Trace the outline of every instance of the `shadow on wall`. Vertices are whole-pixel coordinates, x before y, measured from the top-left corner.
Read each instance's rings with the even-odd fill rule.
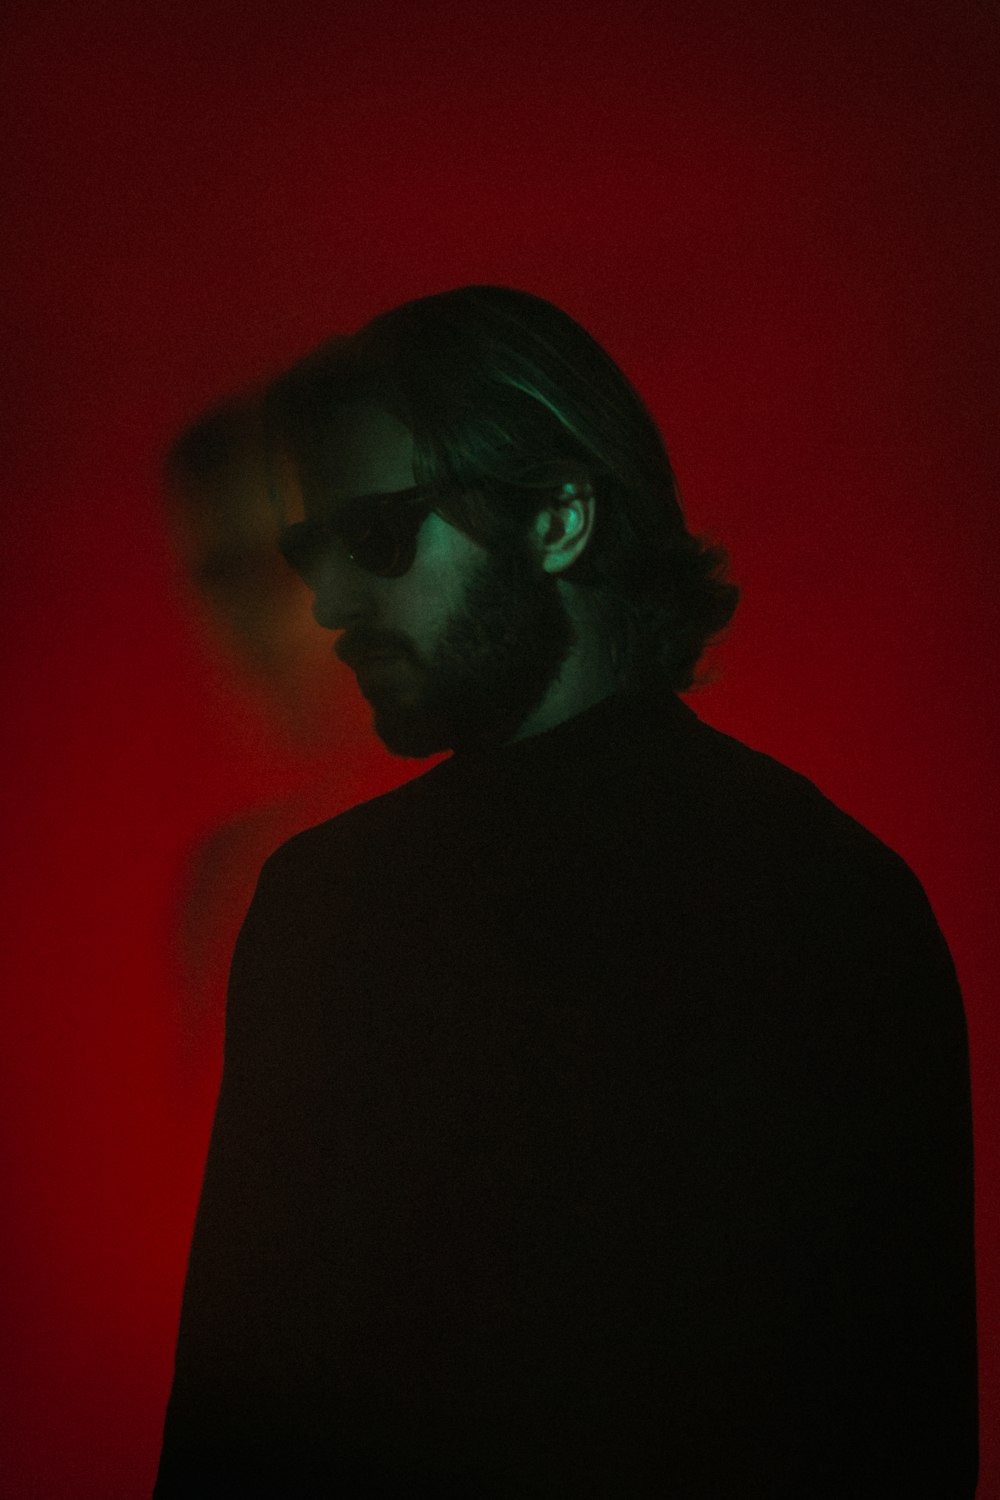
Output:
[[[182,876],[175,931],[180,985],[181,1073],[198,1080],[217,1071],[227,973],[233,945],[264,859],[287,837],[411,776],[418,767],[388,758],[368,731],[368,712],[349,675],[332,659],[332,637],[311,618],[311,594],[283,560],[276,546],[285,511],[297,505],[286,475],[278,482],[265,458],[260,389],[253,388],[228,397],[202,414],[178,436],[167,453],[163,478],[168,532],[178,561],[186,600],[196,619],[206,651],[216,658],[237,691],[251,700],[260,732],[312,771],[305,786],[293,796],[262,805],[221,825],[193,850]]]
[[[194,605],[210,641],[244,688],[255,693],[274,727],[293,750],[318,752],[336,748],[356,723],[345,725],[343,679],[330,666],[331,637],[311,620],[309,592],[282,559],[276,547],[285,509],[297,503],[290,476],[275,477],[264,452],[260,391],[253,389],[230,397],[204,413],[179,436],[168,452],[164,473],[168,528]]]

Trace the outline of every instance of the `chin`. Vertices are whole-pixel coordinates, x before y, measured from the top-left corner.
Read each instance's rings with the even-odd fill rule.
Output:
[[[422,759],[454,748],[453,741],[454,737],[444,725],[431,723],[427,719],[374,709],[374,731],[389,752],[400,757]]]
[[[390,753],[409,758],[424,758],[447,751],[458,753],[488,751],[499,747],[514,737],[526,715],[524,703],[508,704],[505,712],[501,705],[464,702],[438,712],[401,711],[398,707],[374,707],[374,731]]]

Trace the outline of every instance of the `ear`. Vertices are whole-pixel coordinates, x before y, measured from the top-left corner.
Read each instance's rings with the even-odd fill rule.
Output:
[[[569,481],[562,485],[555,500],[537,515],[533,528],[533,537],[544,571],[555,574],[563,572],[577,560],[590,540],[596,520],[596,501],[591,483]]]

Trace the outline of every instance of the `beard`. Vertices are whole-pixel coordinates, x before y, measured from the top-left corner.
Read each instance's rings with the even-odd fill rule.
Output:
[[[533,554],[526,548],[488,554],[470,578],[463,599],[448,620],[428,661],[419,660],[411,643],[406,643],[408,657],[422,670],[424,689],[407,703],[373,684],[366,695],[373,709],[375,732],[393,754],[421,759],[448,749],[458,754],[493,749],[511,740],[542,702],[574,643],[575,633],[554,578],[542,570]]]

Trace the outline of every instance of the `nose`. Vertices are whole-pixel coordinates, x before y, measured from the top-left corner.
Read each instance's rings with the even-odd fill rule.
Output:
[[[312,613],[318,624],[327,630],[342,630],[373,613],[373,602],[370,577],[336,549],[331,548],[324,551],[311,568],[307,582],[314,595]]]

